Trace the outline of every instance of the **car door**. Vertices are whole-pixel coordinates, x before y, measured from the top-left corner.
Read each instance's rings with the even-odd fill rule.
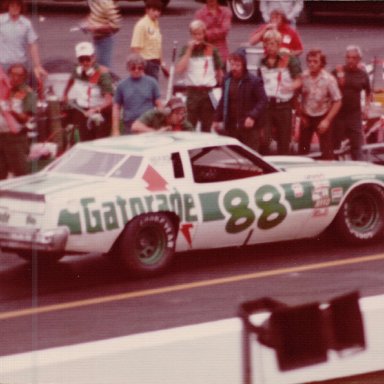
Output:
[[[193,225],[193,248],[211,248],[235,246],[296,238],[301,224],[308,220],[309,214],[308,210],[294,210],[286,197],[287,191],[291,190],[284,185],[285,174],[276,170],[270,165],[243,147],[234,145],[212,146],[188,151],[188,154],[193,181],[188,187],[189,192],[193,195],[196,207],[196,221]]]

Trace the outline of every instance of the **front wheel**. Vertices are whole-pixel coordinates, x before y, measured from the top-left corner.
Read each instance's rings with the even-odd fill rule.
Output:
[[[372,242],[382,237],[384,230],[384,192],[379,186],[364,186],[352,191],[347,197],[336,217],[335,222],[336,227],[341,236],[348,242],[356,244],[362,244]]]
[[[148,276],[158,274],[162,272],[168,268],[172,261],[175,253],[176,235],[177,234],[174,223],[167,214],[159,212],[160,213],[150,213],[138,216],[131,221],[124,230],[118,244],[117,250],[119,259],[125,269],[133,274],[141,276]]]
[[[228,0],[229,5],[232,11],[235,18],[240,21],[250,21],[255,19],[260,14],[259,9],[259,2],[255,0]]]

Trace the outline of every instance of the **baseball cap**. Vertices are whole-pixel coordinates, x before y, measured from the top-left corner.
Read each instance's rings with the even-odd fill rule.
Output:
[[[92,56],[95,52],[94,46],[89,42],[81,42],[77,44],[75,48],[76,56],[78,58],[82,56]]]
[[[186,106],[182,99],[179,97],[173,97],[167,102],[165,107],[171,111],[169,112],[172,112],[177,109],[184,108],[186,108]]]

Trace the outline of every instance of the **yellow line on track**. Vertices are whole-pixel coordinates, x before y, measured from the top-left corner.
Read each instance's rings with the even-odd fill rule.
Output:
[[[106,303],[162,294],[188,290],[199,288],[232,283],[261,278],[276,276],[285,274],[302,272],[361,263],[384,260],[384,254],[376,254],[378,255],[367,256],[341,260],[332,261],[279,269],[252,273],[201,281],[170,286],[159,288],[150,289],[95,298],[81,300],[59,304],[55,304],[0,313],[0,320],[15,318],[26,316],[35,315],[51,312]]]

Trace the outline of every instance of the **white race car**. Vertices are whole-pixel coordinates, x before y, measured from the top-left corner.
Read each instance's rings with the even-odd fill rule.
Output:
[[[42,171],[30,176],[9,179],[0,183],[0,246],[3,251],[15,252],[24,259],[56,260],[65,255],[95,252],[108,254],[129,272],[141,275],[151,275],[167,270],[174,257],[175,252],[245,245],[315,237],[330,226],[334,227],[335,234],[352,243],[365,243],[382,238],[384,226],[384,167],[362,162],[318,162],[307,158],[285,157],[264,159],[236,140],[228,137],[202,133],[176,132],[124,136],[80,143]]]

